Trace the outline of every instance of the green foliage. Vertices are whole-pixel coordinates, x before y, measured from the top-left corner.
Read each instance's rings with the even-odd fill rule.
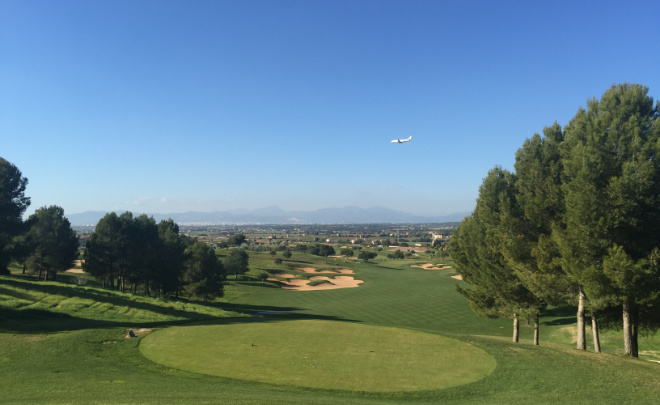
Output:
[[[28,229],[26,241],[29,252],[26,262],[27,268],[33,272],[38,272],[39,278],[44,272],[44,280],[48,279],[50,273],[54,278],[56,273],[71,268],[78,255],[78,239],[76,234],[72,229],[68,219],[64,217],[64,210],[57,206],[39,208],[28,219],[27,223]]]
[[[15,238],[23,232],[23,226],[22,215],[30,204],[30,198],[25,196],[25,191],[28,181],[26,177],[22,176],[21,172],[15,165],[0,157],[0,265],[0,274],[8,274],[7,266],[11,260],[15,255]]]
[[[330,245],[322,244],[317,244],[308,249],[308,252],[313,255],[327,257],[336,253],[334,248]]]
[[[223,295],[223,283],[226,277],[225,269],[220,261],[216,257],[215,253],[211,247],[204,242],[196,241],[186,249],[185,272],[183,276],[184,284],[184,291],[185,295],[192,299],[206,303],[214,299]]]
[[[565,139],[560,148],[563,166],[562,189],[565,201],[565,213],[554,234],[558,245],[564,270],[583,287],[591,303],[617,302],[622,305],[633,319],[633,329],[640,321],[640,309],[654,300],[654,291],[660,290],[660,275],[656,266],[651,266],[657,245],[657,236],[660,231],[660,162],[657,158],[660,154],[660,122],[658,118],[659,108],[647,94],[649,89],[641,85],[624,84],[612,86],[599,100],[589,100],[587,110],[581,109],[565,128]],[[646,285],[640,289],[640,282],[643,278]],[[633,331],[627,330],[626,335],[632,335]],[[621,271],[613,269],[622,266]]]
[[[538,314],[542,304],[524,285],[502,254],[503,241],[501,232],[502,222],[501,214],[507,203],[512,197],[514,176],[505,170],[497,167],[490,171],[481,186],[475,211],[459,225],[449,246],[451,255],[455,262],[457,271],[471,288],[467,289],[459,286],[459,291],[466,296],[475,312],[486,317],[529,317]]]
[[[599,100],[589,100],[587,110],[581,109],[563,130],[556,124],[544,129],[543,137],[537,134],[526,141],[516,154],[515,175],[495,168],[483,182],[475,211],[455,232],[450,251],[464,280],[473,286],[472,291],[461,290],[485,316],[492,316],[494,309],[508,307],[517,314],[518,310],[512,301],[527,302],[531,312],[547,303],[560,304],[574,301],[569,297],[578,295],[581,304],[585,293],[593,316],[608,310],[611,306],[623,308],[625,338],[629,354],[636,355],[635,344],[638,326],[657,330],[658,294],[660,287],[660,268],[654,263],[658,255],[657,236],[660,232],[660,140],[659,108],[647,94],[647,87],[631,84],[613,85]],[[581,326],[578,335],[578,347],[585,339]],[[580,303],[578,316],[581,322],[584,314]]]
[[[249,271],[249,257],[247,253],[244,249],[237,248],[231,250],[229,255],[224,261],[224,265],[228,274],[234,274],[237,280],[239,274],[243,274]]]
[[[228,246],[241,246],[246,240],[246,236],[243,234],[237,234],[229,237],[227,243]]]
[[[84,270],[112,288],[123,290],[129,282],[135,291],[140,284],[148,295],[152,289],[159,295],[176,295],[180,287],[180,279],[183,272],[184,250],[193,242],[188,238],[179,234],[179,228],[172,220],[162,221],[157,225],[152,217],[144,215],[134,218],[131,212],[126,212],[118,216],[113,212],[103,217],[97,225],[86,246]]]
[[[402,251],[398,250],[397,250],[392,253],[388,254],[387,257],[389,259],[402,259],[404,258],[404,254]]]
[[[365,261],[365,262],[369,260],[373,259],[377,257],[377,253],[368,251],[364,250],[366,251],[361,251],[358,256],[358,259]]]

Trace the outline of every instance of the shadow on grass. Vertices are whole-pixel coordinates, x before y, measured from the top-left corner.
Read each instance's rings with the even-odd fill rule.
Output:
[[[71,315],[35,309],[4,309],[0,318],[0,333],[25,334],[42,334],[91,329],[120,328],[131,329],[189,325],[232,324],[262,322],[274,322],[300,320],[319,320],[349,322],[359,322],[359,321],[330,316],[304,314],[286,311],[287,309],[298,310],[294,308],[266,307],[253,307],[248,317],[223,317],[203,316],[182,320],[178,320],[154,322],[131,322],[107,321],[79,318]]]
[[[545,310],[541,313],[541,317],[546,318],[551,318],[551,319],[541,322],[542,324],[551,326],[568,325],[576,322],[576,316],[577,308],[575,307],[569,306],[567,307],[559,307],[549,308]]]
[[[224,303],[214,303],[205,306],[243,314],[245,316],[223,317],[195,312],[195,306],[202,304],[180,300],[175,303],[192,307],[193,311],[188,311],[135,301],[136,297],[130,294],[65,285],[24,281],[4,278],[0,287],[0,294],[27,301],[31,303],[38,302],[26,291],[33,291],[73,298],[81,298],[116,306],[129,307],[180,318],[163,321],[141,321],[133,320],[121,321],[84,318],[61,312],[56,312],[45,309],[0,307],[0,333],[14,333],[23,334],[50,333],[75,330],[124,327],[129,328],[148,328],[195,323],[217,323],[221,324],[246,322],[305,319],[315,319],[341,321],[354,321],[331,316],[303,314],[297,312],[305,308]],[[2,284],[13,288],[2,288]]]

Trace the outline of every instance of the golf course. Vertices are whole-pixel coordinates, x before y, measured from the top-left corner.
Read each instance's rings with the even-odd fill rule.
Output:
[[[18,274],[0,277],[0,370],[4,383],[0,404],[84,404],[343,403],[507,403],[530,400],[539,403],[655,403],[660,394],[659,340],[652,335],[640,339],[640,359],[623,356],[619,330],[602,334],[603,354],[574,350],[574,308],[549,308],[541,319],[541,344],[532,345],[532,329],[523,322],[520,343],[511,343],[511,320],[478,318],[457,290],[450,259],[442,262],[421,255],[405,260],[388,260],[383,253],[369,263],[325,258],[297,252],[278,267],[266,253],[251,252],[251,273],[267,270],[274,278],[262,283],[249,275],[226,283],[224,297],[206,305],[185,301],[170,301],[98,288],[91,282],[84,286],[74,284],[75,274],[61,274],[56,282],[37,282]],[[290,290],[281,287],[291,280],[308,280],[323,272],[331,284],[334,277],[350,277],[363,282],[353,288]]]

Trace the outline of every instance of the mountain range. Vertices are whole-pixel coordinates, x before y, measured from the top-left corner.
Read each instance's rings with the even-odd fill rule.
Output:
[[[331,224],[354,223],[430,223],[459,222],[470,213],[458,213],[441,216],[420,216],[382,207],[363,208],[352,206],[340,208],[327,208],[310,211],[286,211],[276,206],[271,206],[260,209],[205,212],[190,212],[165,214],[145,213],[149,216],[153,216],[157,222],[171,218],[177,223],[190,225],[199,224]],[[73,226],[95,225],[108,212],[102,211],[89,211],[85,212],[66,215]],[[143,214],[133,212],[135,216]]]

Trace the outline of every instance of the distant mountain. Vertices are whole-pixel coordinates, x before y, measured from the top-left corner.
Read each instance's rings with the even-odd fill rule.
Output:
[[[459,213],[441,216],[420,216],[382,207],[363,208],[352,206],[340,208],[327,208],[310,211],[286,211],[276,206],[271,206],[253,210],[202,212],[193,212],[162,214],[146,214],[158,221],[171,218],[176,222],[182,224],[306,224],[325,223],[330,224],[351,223],[430,223],[459,222],[470,213]],[[103,211],[90,211],[81,213],[71,214],[67,216],[73,226],[95,225],[107,213]],[[142,215],[134,212],[133,215]]]

